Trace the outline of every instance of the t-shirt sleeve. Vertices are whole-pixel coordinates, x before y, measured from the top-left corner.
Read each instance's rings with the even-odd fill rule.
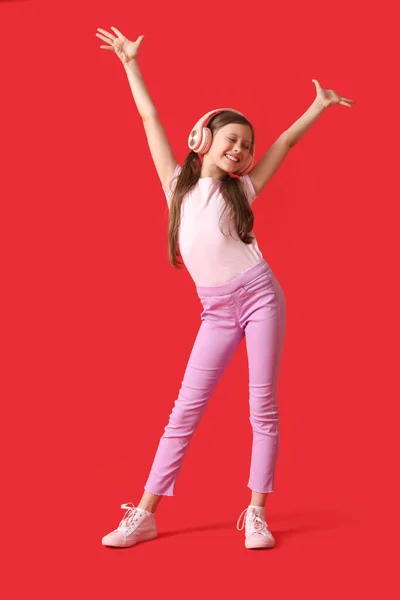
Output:
[[[246,196],[248,199],[250,205],[252,204],[257,197],[253,184],[249,175],[248,174],[241,176],[241,180],[243,183],[243,185]]]
[[[182,168],[179,164],[177,164],[169,184],[169,189],[164,191],[166,198],[168,206],[169,208],[170,206],[174,190],[177,182],[177,178],[179,175]]]

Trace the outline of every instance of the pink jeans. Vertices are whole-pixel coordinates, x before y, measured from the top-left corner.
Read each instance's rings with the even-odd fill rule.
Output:
[[[201,323],[185,372],[179,393],[161,439],[144,490],[157,495],[173,496],[175,484],[189,443],[217,384],[241,340],[245,335],[249,370],[249,389],[250,421],[253,433],[252,453],[248,487],[255,492],[265,493],[272,492],[279,445],[278,379],[286,325],[286,302],[282,289],[267,262],[263,258],[260,263],[223,285],[207,287],[195,287],[204,309],[201,315]]]

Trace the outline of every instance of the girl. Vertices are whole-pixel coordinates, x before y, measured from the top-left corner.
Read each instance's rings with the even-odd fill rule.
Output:
[[[282,134],[254,167],[255,138],[253,127],[246,117],[234,109],[222,108],[213,110],[200,117],[190,133],[188,143],[190,150],[182,166],[177,163],[138,66],[138,52],[144,36],[140,36],[135,42],[128,40],[116,27],[111,27],[115,35],[99,28],[96,36],[109,44],[100,48],[114,51],[124,65],[135,102],[142,119],[152,157],[165,194],[169,210],[168,247],[170,263],[178,269],[180,255],[196,286],[196,290],[203,307],[200,327],[186,369],[179,394],[159,444],[139,506],[130,503],[121,505],[126,511],[118,527],[102,539],[103,545],[125,547],[157,537],[155,513],[162,496],[173,496],[176,481],[189,443],[216,386],[241,340],[245,337],[249,364],[250,418],[253,434],[252,456],[248,486],[251,491],[251,500],[240,516],[237,525],[238,530],[245,528],[245,548],[271,548],[276,544],[265,519],[265,504],[268,493],[273,491],[279,441],[279,421],[277,397],[278,378],[286,325],[286,302],[281,286],[262,254],[252,231],[254,219],[251,206],[291,149],[326,108],[338,103],[350,107],[353,101],[339,96],[332,90],[324,90],[315,79],[317,95],[313,103],[303,116]]]

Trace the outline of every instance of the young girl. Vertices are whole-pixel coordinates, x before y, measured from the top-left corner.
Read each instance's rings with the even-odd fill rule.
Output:
[[[196,286],[196,290],[203,307],[200,327],[186,369],[179,393],[159,445],[138,507],[130,503],[121,505],[126,511],[118,527],[102,539],[103,545],[125,547],[157,537],[155,513],[162,496],[173,496],[177,477],[190,441],[215,388],[241,340],[245,337],[249,364],[250,418],[253,434],[252,454],[248,486],[251,491],[250,505],[243,510],[236,525],[238,530],[245,528],[245,548],[271,548],[276,544],[265,519],[265,504],[268,493],[273,491],[279,441],[279,421],[277,395],[279,371],[286,327],[286,302],[281,286],[262,254],[252,231],[254,219],[251,206],[278,168],[289,151],[326,108],[338,103],[351,108],[352,100],[341,98],[332,90],[324,90],[315,79],[317,95],[308,111],[276,140],[254,167],[255,140],[253,127],[246,117],[234,109],[221,108],[210,111],[201,117],[190,132],[188,143],[190,150],[182,166],[178,164],[143,79],[138,64],[138,51],[144,36],[140,36],[134,43],[112,26],[115,36],[100,28],[95,35],[109,44],[100,48],[114,51],[124,65],[135,102],[142,119],[152,157],[165,194],[169,210],[168,242],[170,263],[178,268],[180,255]]]

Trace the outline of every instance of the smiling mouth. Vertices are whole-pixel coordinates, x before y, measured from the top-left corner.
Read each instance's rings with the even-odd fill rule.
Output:
[[[225,154],[225,158],[230,162],[234,164],[238,164],[239,160],[233,160],[226,155]]]

